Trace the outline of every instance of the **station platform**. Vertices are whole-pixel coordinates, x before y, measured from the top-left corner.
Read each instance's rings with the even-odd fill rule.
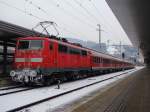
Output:
[[[131,75],[117,83],[116,85],[109,88],[109,89],[102,92],[103,91],[98,91],[90,96],[92,98],[88,98],[88,100],[85,100],[79,103],[80,102],[75,102],[77,103],[71,106],[74,108],[70,109],[69,108],[69,112],[150,112],[150,68],[144,68],[140,70],[135,72]]]

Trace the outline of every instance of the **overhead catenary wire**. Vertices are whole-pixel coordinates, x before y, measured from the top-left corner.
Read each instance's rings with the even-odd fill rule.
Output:
[[[80,4],[79,1],[77,5],[85,10],[87,14],[91,13],[82,4]],[[71,4],[71,3],[66,0],[63,0],[65,3],[68,4],[68,6],[71,6],[75,11],[77,11],[77,8],[74,7],[74,5]],[[106,34],[110,34],[110,32],[104,30],[100,30],[106,33]],[[102,24],[100,21],[101,24],[106,27],[107,29],[110,29],[105,24]],[[84,15],[86,17],[87,15],[83,13],[82,13],[83,14],[82,16]],[[99,20],[96,19],[98,22],[96,22],[98,24],[99,23]],[[88,16],[88,17],[90,16],[92,18],[92,14]],[[94,22],[94,21],[90,21],[90,22]],[[82,7],[80,5],[82,5]],[[113,34],[111,34],[113,36]],[[82,12],[82,11],[79,11]],[[90,0],[89,0],[90,1]],[[80,5],[79,4],[80,4]],[[94,18],[95,19],[95,18]],[[89,20],[89,19],[88,20]],[[95,26],[94,26],[95,27]]]
[[[35,7],[42,11],[42,12],[47,13],[46,11],[39,6],[35,4],[31,1],[29,3],[31,4]],[[27,1],[28,1],[29,0],[27,0]]]
[[[79,5],[77,6],[80,6],[91,18],[92,16],[94,20],[97,21],[97,24],[101,24],[101,26],[104,26],[108,31],[102,30],[104,32],[108,34],[110,34],[110,31],[109,33],[107,32],[111,30],[108,29],[110,28],[106,26],[106,25],[99,21],[99,19],[97,19],[90,11],[89,12],[87,8],[82,5],[83,4],[78,1],[79,0],[74,0],[75,3]],[[92,3],[93,6],[96,10],[96,12],[98,8],[93,4]],[[117,36],[119,35],[115,33],[116,37]],[[113,37],[112,31],[111,34]],[[88,0],[90,1],[92,0]],[[104,18],[104,20],[105,20],[105,19]]]
[[[101,20],[97,19],[97,17],[89,11],[88,10],[87,8],[82,5],[83,4],[78,1],[79,0],[74,0],[74,2],[84,10],[87,14],[88,15],[90,15],[88,16],[92,18],[98,23],[96,24],[101,24],[101,26],[105,26],[106,28],[106,25],[99,21]],[[106,30],[102,29],[103,32]],[[97,29],[96,28],[96,30],[97,30]]]
[[[23,13],[27,15],[35,18],[41,21],[42,20],[44,19],[42,18],[41,18],[29,12],[23,10],[19,8],[9,4],[3,1],[0,1],[0,3],[5,5],[18,11]]]
[[[71,7],[76,11],[77,11],[77,8],[73,7],[75,6],[73,5],[69,2],[67,0],[63,0],[67,5]],[[108,31],[102,30],[100,30],[108,34],[110,34]],[[82,17],[84,15],[86,18],[87,14],[86,16],[83,12],[82,15],[83,13]],[[86,11],[89,15],[89,11],[87,10]],[[105,25],[104,26],[108,28],[106,29],[110,29]],[[96,10],[98,9],[96,8],[95,6]],[[94,21],[89,21],[92,22]],[[81,10],[80,12],[82,12]],[[89,0],[89,1],[90,1],[91,0]],[[78,5],[79,5],[79,4],[78,3]],[[88,18],[88,20],[89,20],[89,19]],[[104,20],[105,20],[105,19],[104,18]],[[98,23],[99,23],[99,22],[98,21]],[[102,23],[102,25],[103,25],[103,24]],[[95,27],[95,26],[94,25],[94,27]],[[112,33],[112,35],[113,35],[113,34]]]
[[[71,13],[70,13],[58,4],[51,0],[51,2],[55,7],[59,8],[65,12],[63,13],[67,13],[66,14],[71,16],[74,20],[75,17],[79,22],[84,23],[89,26],[92,27],[96,27],[91,25],[93,24],[91,24],[84,21],[86,20],[83,20],[76,16]],[[36,8],[40,10],[46,14],[48,14],[47,11],[46,11],[42,8],[31,1],[30,0],[26,0],[24,1],[28,2]],[[52,17],[51,16],[51,18],[52,18]]]
[[[63,0],[67,5],[71,7],[76,11],[77,11],[77,8],[73,7],[75,6],[73,5],[69,2],[67,0]],[[78,2],[78,4],[77,5],[81,6],[82,5],[82,7],[86,12],[88,15],[90,13],[84,6]],[[106,34],[110,34],[110,32],[104,30],[100,30],[102,31],[106,33]],[[101,24],[104,26],[108,29],[109,29],[105,24]],[[83,13],[81,14],[83,14],[82,17],[84,14],[85,18],[87,15]],[[98,9],[95,7],[93,7],[97,9],[96,10]],[[92,15],[91,13],[90,18]],[[114,35],[112,34],[111,34],[112,36]],[[80,12],[82,12],[81,10]],[[98,21],[100,20],[96,20]],[[96,22],[98,23],[100,22]],[[89,1],[90,1],[91,0],[89,0]],[[81,5],[79,5],[79,4],[80,4]],[[98,13],[99,13],[99,12],[98,11]],[[105,19],[104,18],[104,20],[105,20]],[[93,21],[92,20],[92,22],[93,22]]]
[[[29,0],[24,0],[39,10],[44,13],[49,17],[52,18],[48,12],[40,6],[35,4],[34,2]],[[56,26],[62,29],[62,30],[68,33],[72,33],[71,34],[79,37],[80,36],[82,35],[80,34],[78,34],[69,30],[69,29],[63,27],[59,25]],[[62,23],[66,26],[68,25],[64,24],[64,22],[60,22]],[[60,19],[59,21],[61,21]],[[84,35],[84,37],[85,37],[85,36]]]
[[[89,13],[91,12],[87,10],[79,1],[75,0],[74,0],[78,6],[82,8],[89,16],[91,18],[95,17],[94,18],[97,22],[97,24],[100,23],[103,25],[101,26],[105,26],[103,27],[107,28],[107,30],[111,31],[108,29],[110,28],[106,26],[108,25],[103,24],[100,22],[99,21],[92,13]],[[101,12],[98,11],[98,9],[92,1],[92,6],[94,7],[98,14],[102,15],[103,20],[107,23],[108,23],[105,19],[103,15],[99,13]],[[73,5],[69,2],[67,0],[63,0],[64,2],[70,6],[76,11],[76,8],[74,8],[74,5]],[[108,34],[110,34],[110,32],[103,30],[102,31]],[[114,35],[112,34],[111,34],[112,36]],[[109,26],[111,27],[110,24]],[[88,0],[90,1],[92,0]],[[85,13],[81,13],[83,14]],[[80,12],[81,12],[81,11],[80,10]],[[86,15],[84,15],[84,16],[85,16]],[[100,17],[101,17],[101,16],[100,15]]]
[[[43,13],[47,15],[48,15],[48,17],[52,19],[53,17],[49,15],[47,11],[42,8],[38,5],[37,5],[32,1],[28,0],[24,0],[31,5],[39,10]],[[44,18],[44,20],[45,20],[45,19]],[[51,19],[51,21],[52,21],[52,20]]]
[[[65,11],[63,12],[68,14],[67,15],[71,16],[74,20],[74,18],[78,19],[79,22],[83,23],[83,22],[86,24],[88,23],[86,23],[85,22],[86,21],[84,21],[79,18],[75,18],[77,17],[73,15],[67,11],[62,7],[59,6],[61,5],[53,1],[51,1],[54,6],[61,9],[61,11]],[[28,2],[35,7],[43,12],[49,16],[50,15],[46,12],[48,11],[46,11],[42,8],[29,0],[24,0]],[[60,27],[58,28],[62,28],[64,32],[65,31],[66,32],[67,30],[68,33],[71,32],[74,34],[76,34],[66,28]],[[92,26],[88,24],[89,27],[91,28],[91,26],[94,30],[95,28],[94,24],[93,26]],[[64,24],[63,21],[62,23]],[[78,35],[77,33],[76,35]],[[85,35],[84,37],[86,37]],[[67,3],[68,3],[68,2],[67,1]],[[91,23],[92,23],[92,22],[91,21]],[[66,25],[65,24],[65,26],[66,26]],[[104,30],[103,29],[103,31],[104,31]],[[80,33],[80,35],[81,35],[81,34]]]
[[[87,14],[88,15],[90,15],[88,16],[92,18],[96,21],[97,21],[98,24],[99,22],[99,18],[98,20],[96,16],[95,18],[95,14],[94,16],[90,11],[86,10],[88,9],[84,7],[78,0],[74,0],[75,3],[84,10]]]
[[[42,20],[46,20],[42,18],[35,15],[30,11],[25,11],[17,7],[11,5],[13,4],[9,4],[10,5],[9,7],[10,7],[14,8],[15,7],[16,11],[17,10],[27,15],[32,16],[32,17],[37,19],[41,21]],[[30,2],[29,3],[38,9],[42,12],[50,16],[50,15],[47,10],[45,10],[38,5],[36,4],[32,1]],[[72,32],[72,34],[76,34],[74,33],[69,29],[66,29],[69,27],[63,28],[63,24],[60,28],[62,28],[64,31],[68,32]],[[89,26],[90,28],[95,29],[96,26],[91,25],[94,27]],[[77,32],[76,37],[78,34],[78,36],[82,34],[78,33]],[[58,7],[59,5],[59,9],[61,5],[59,3]],[[7,4],[8,7],[8,5],[8,3],[4,2]],[[64,10],[68,12],[70,11]],[[60,23],[65,24],[63,22]],[[25,0],[28,1],[30,0]],[[57,5],[56,3],[55,6]],[[67,26],[66,24],[65,26]],[[105,30],[104,32],[106,32]],[[86,37],[85,35],[84,37]],[[1,2],[1,1],[0,0],[0,2]],[[63,9],[64,9],[64,8],[63,7]],[[70,16],[71,16],[71,15],[70,14]],[[80,22],[81,22],[81,21],[80,20]],[[82,23],[83,23],[83,22],[82,21]],[[84,24],[85,24],[85,23],[84,22]],[[87,24],[87,26],[88,26],[88,25]],[[82,31],[82,33],[83,33],[83,32]],[[110,33],[110,32],[109,31],[109,33]]]
[[[106,17],[105,19],[105,17],[102,12],[103,12],[103,8],[101,8],[101,11],[98,7],[97,9],[95,2],[92,2],[95,0],[89,0],[92,4],[94,8],[95,6],[95,10],[97,11],[97,14],[98,12],[100,16],[101,15],[103,19],[103,20],[110,26],[106,28],[108,29],[111,28],[111,31],[110,32],[106,32],[107,34],[111,34],[111,36],[115,37],[117,39],[116,37],[121,37],[121,33],[120,35],[119,32],[115,30],[114,29],[112,24],[111,23],[113,22],[109,22],[109,18]],[[117,23],[121,26],[119,22]],[[124,33],[127,35],[125,31]],[[121,28],[122,30],[122,27]],[[112,32],[112,30],[113,30],[113,31]],[[104,30],[104,32],[105,32],[105,31]]]
[[[29,16],[31,16],[41,21],[46,20],[44,19],[39,17],[32,14],[33,13],[27,12],[25,9],[25,11],[21,9],[7,3],[3,1],[0,1],[0,3],[5,5],[11,8],[13,8],[20,12],[25,14]],[[64,31],[71,32],[65,28],[59,26],[59,28],[63,29]],[[79,37],[79,35],[72,32],[74,35],[78,35]],[[43,12],[45,12],[44,10]],[[39,7],[39,9],[40,9],[40,8]]]
[[[89,23],[93,23],[94,22],[90,20],[89,17],[90,16],[88,16],[84,13],[83,12],[78,10],[73,4],[66,0],[62,0],[64,1],[62,2],[66,4],[74,10],[74,11],[79,12],[77,13],[81,15],[79,16],[84,16],[86,21],[89,21]],[[95,28],[95,25],[92,24],[94,28]],[[87,18],[88,18],[88,19],[87,20]]]
[[[66,32],[74,35],[78,37],[82,37],[81,36],[80,34],[76,34],[76,33],[69,30],[63,27],[59,26],[58,25],[59,28]]]
[[[95,26],[93,25],[90,24],[92,23],[89,23],[84,20],[83,20],[77,16],[76,16],[72,13],[71,13],[67,10],[66,10],[62,7],[61,6],[61,5],[52,0],[51,1],[47,1],[53,3],[50,5],[53,5],[58,8],[62,11],[67,15],[74,19],[75,20],[83,24],[84,22],[84,25],[88,26],[90,28],[95,29]]]
[[[108,30],[109,28],[113,29],[112,25],[108,22],[107,18],[104,17],[104,16],[96,6],[93,2],[93,0],[89,0],[92,5],[95,9],[96,11],[100,16],[101,17],[103,18],[103,21],[107,23],[109,27],[108,27],[105,25],[107,28]],[[119,35],[115,32],[114,32],[117,37]],[[101,8],[101,10],[102,10],[102,9]],[[108,32],[107,31],[107,33],[108,33]],[[112,35],[113,35],[113,34],[112,33]]]

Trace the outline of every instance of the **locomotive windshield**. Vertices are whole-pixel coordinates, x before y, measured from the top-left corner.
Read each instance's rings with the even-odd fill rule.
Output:
[[[24,50],[29,49],[41,49],[42,47],[42,40],[20,40],[19,42],[18,49]]]

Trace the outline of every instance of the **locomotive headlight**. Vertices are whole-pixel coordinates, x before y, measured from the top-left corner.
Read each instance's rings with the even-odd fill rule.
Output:
[[[30,75],[31,77],[35,77],[37,74],[37,72],[35,71],[30,71]]]
[[[15,75],[15,71],[11,71],[10,74],[11,77],[14,77]]]

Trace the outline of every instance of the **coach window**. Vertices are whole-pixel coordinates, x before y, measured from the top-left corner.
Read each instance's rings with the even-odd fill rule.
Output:
[[[96,57],[96,63],[98,63],[98,57]]]
[[[92,56],[92,61],[95,62],[94,56],[93,58]]]
[[[99,63],[99,57],[97,57],[97,63]]]
[[[103,63],[103,58],[101,58],[101,63]]]
[[[67,53],[68,49],[67,46],[59,44],[58,49],[59,52]]]
[[[98,63],[98,58],[96,56],[96,63]]]
[[[93,57],[93,62],[96,63],[96,57]]]
[[[96,64],[96,57],[94,57],[94,61]]]
[[[106,58],[106,63],[109,64],[109,60],[107,59]]]
[[[103,62],[105,65],[106,62],[104,58],[103,57]]]
[[[94,63],[96,63],[96,57],[94,57]]]
[[[97,57],[95,57],[95,63],[97,63]]]
[[[99,63],[99,58],[97,56],[97,63]]]
[[[100,62],[100,57],[98,58],[99,60],[99,64]]]

